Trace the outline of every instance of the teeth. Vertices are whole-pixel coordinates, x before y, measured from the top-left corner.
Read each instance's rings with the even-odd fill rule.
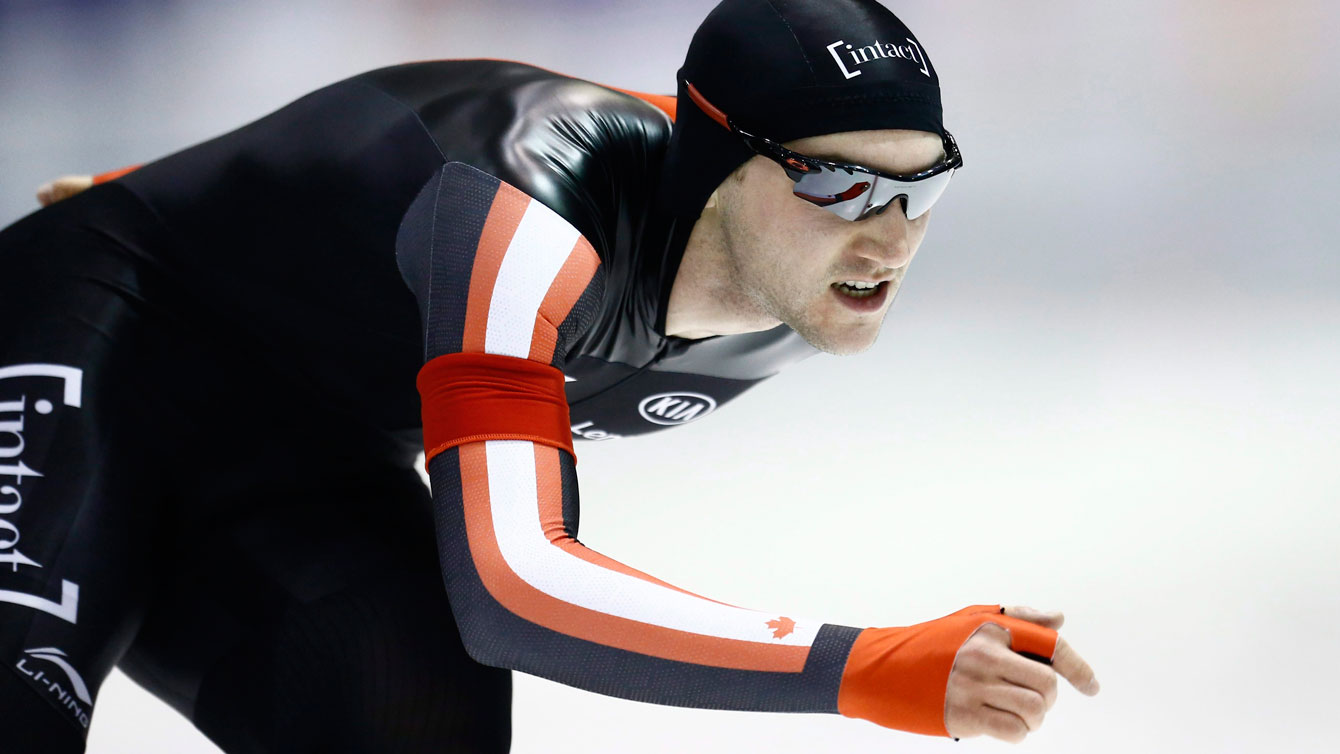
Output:
[[[872,296],[876,294],[878,290],[878,284],[872,284],[862,283],[858,281],[846,281],[833,284],[833,287],[844,295],[855,298],[864,298]]]

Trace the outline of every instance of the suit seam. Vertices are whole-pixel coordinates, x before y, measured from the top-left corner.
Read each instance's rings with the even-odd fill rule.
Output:
[[[790,34],[795,42],[802,59],[804,60],[813,80],[817,81],[817,76],[810,60],[793,28],[775,5],[774,0],[765,0],[768,6],[782,23]]]
[[[428,315],[425,319],[424,346],[424,354],[427,359],[429,339],[427,330],[431,321],[433,306],[433,295],[434,253],[437,223],[443,179],[443,170],[439,168],[437,178],[427,241],[428,245],[427,259],[428,271],[428,282],[426,294],[426,305],[425,309]]]
[[[431,131],[423,120],[418,110],[398,97],[380,88],[360,79],[350,81],[366,88],[395,103],[409,112],[426,136],[444,162],[449,161],[434,137]]]

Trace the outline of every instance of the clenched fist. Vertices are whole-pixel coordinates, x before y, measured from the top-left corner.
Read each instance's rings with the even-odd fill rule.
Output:
[[[984,623],[959,647],[949,679],[945,699],[945,727],[951,736],[958,738],[988,735],[1017,744],[1042,724],[1045,715],[1056,701],[1058,673],[1083,694],[1092,696],[1099,692],[1099,684],[1091,668],[1062,637],[1058,636],[1051,666],[1012,651],[1010,632],[995,623]],[[1065,619],[1060,612],[1043,612],[1026,606],[1005,607],[1004,614],[1058,630]]]
[[[1060,673],[1085,694],[1095,695],[1099,688],[1090,668],[1056,632],[1064,616],[1023,607],[1002,608],[999,604],[972,605],[940,618],[909,626],[863,629],[851,647],[839,689],[838,710],[844,716],[864,719],[889,728],[923,734],[958,738],[986,734],[1016,743],[1038,726],[1056,698],[1056,673]]]

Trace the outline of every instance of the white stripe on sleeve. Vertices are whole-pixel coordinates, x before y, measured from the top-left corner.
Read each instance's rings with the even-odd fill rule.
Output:
[[[528,358],[538,311],[546,293],[581,235],[576,228],[541,202],[531,199],[505,253],[490,297],[485,338],[485,353]]]
[[[823,622],[787,615],[796,621],[793,633],[779,639],[773,638],[765,623],[779,615],[720,604],[655,584],[637,577],[614,571],[570,554],[548,541],[539,521],[534,446],[530,441],[488,441],[486,445],[489,497],[493,524],[500,551],[511,570],[531,586],[555,598],[596,611],[667,628],[717,637],[780,645],[810,646]]]

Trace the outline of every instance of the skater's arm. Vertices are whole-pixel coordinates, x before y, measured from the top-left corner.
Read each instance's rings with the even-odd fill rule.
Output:
[[[424,322],[426,364],[418,377],[444,580],[465,647],[478,662],[522,671],[599,693],[661,704],[739,710],[841,713],[903,730],[946,736],[946,685],[959,648],[986,622],[1012,628],[1014,648],[1050,658],[1055,649],[1056,632],[1000,614],[999,605],[977,605],[938,620],[907,627],[862,629],[819,621],[791,612],[758,610],[727,604],[687,591],[590,549],[577,538],[578,484],[562,388],[562,358],[567,344],[591,323],[603,285],[600,259],[588,243],[561,217],[513,187],[464,164],[449,163],[422,189],[401,226],[396,252],[403,276],[419,300]]]

